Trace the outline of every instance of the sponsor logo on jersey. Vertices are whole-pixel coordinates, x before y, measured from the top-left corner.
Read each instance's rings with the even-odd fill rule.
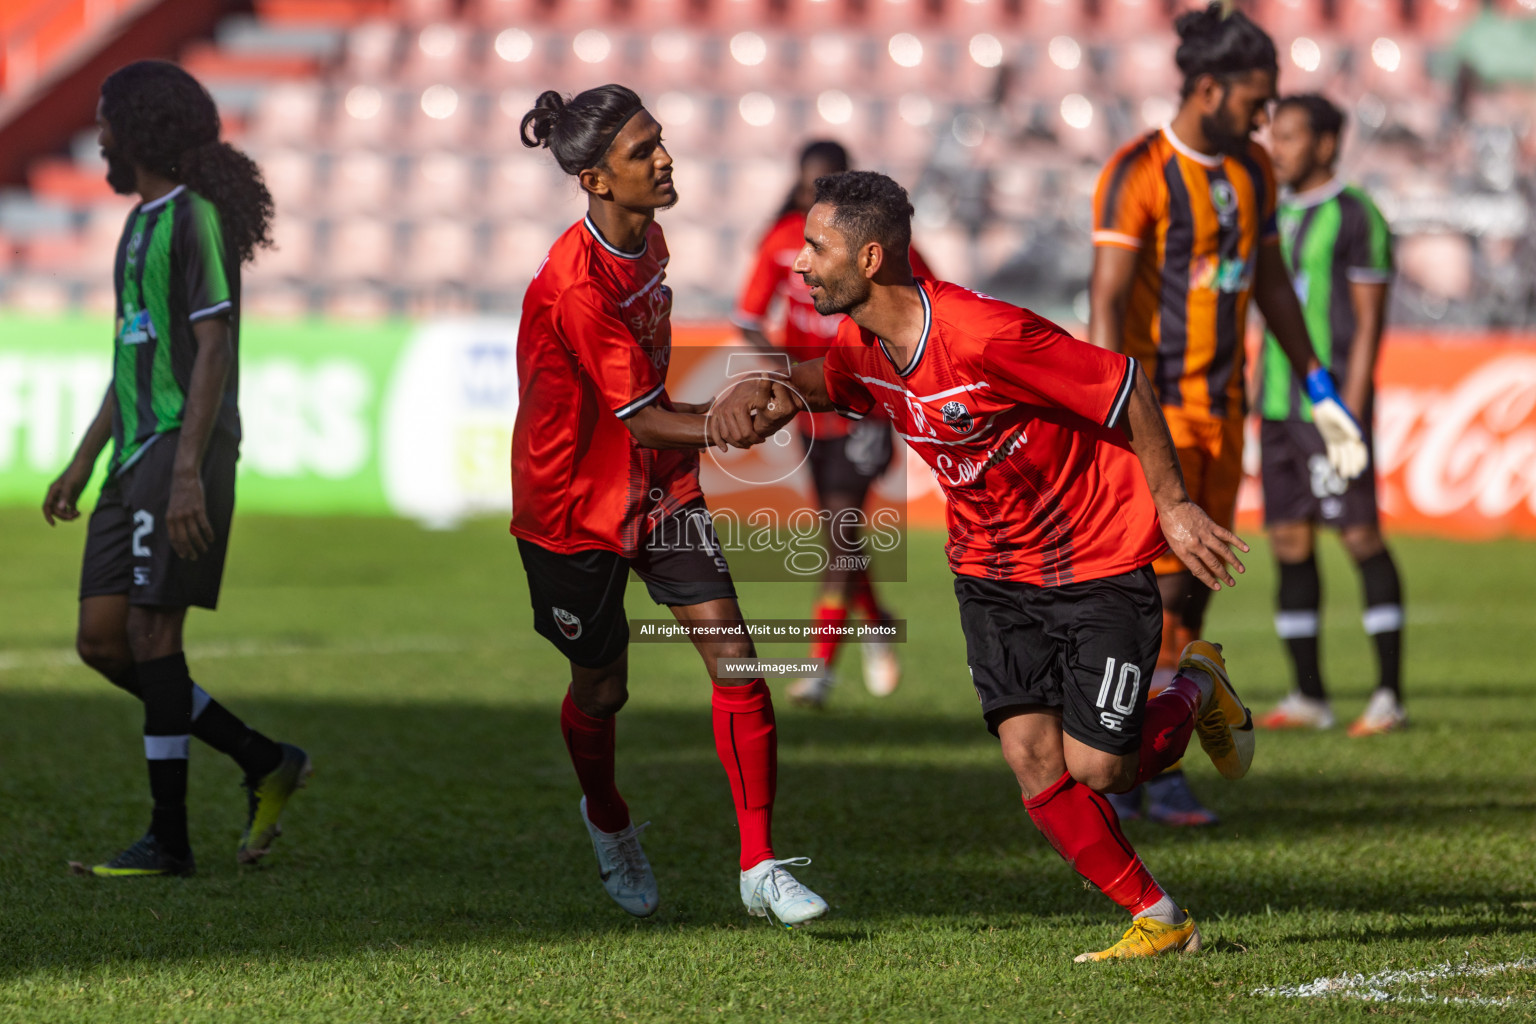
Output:
[[[1247,261],[1221,258],[1213,254],[1193,259],[1190,264],[1189,286],[1191,290],[1210,290],[1228,293],[1238,293],[1250,289],[1253,279],[1252,269]]]
[[[134,345],[143,344],[158,338],[147,310],[142,310],[125,318],[120,335],[122,344],[127,345]]]
[[[975,420],[966,406],[958,401],[949,401],[942,407],[941,412],[945,423],[957,433],[962,435],[970,433],[975,428]]]
[[[553,616],[562,633],[568,640],[574,640],[580,637],[582,632],[582,624],[580,619],[571,613],[559,607],[552,607]]]

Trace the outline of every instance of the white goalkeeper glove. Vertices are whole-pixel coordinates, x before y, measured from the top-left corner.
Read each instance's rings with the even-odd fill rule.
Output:
[[[1346,481],[1356,478],[1365,470],[1369,462],[1369,453],[1359,424],[1339,399],[1332,376],[1327,369],[1320,367],[1307,374],[1306,390],[1311,403],[1314,423],[1325,442],[1328,460],[1335,472]]]

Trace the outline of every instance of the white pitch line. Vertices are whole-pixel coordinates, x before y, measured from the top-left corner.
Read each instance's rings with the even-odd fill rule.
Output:
[[[208,642],[188,646],[187,655],[193,660],[251,657],[276,657],[324,654],[361,655],[389,655],[415,653],[444,653],[466,650],[469,645],[462,641],[447,637],[419,636],[351,642],[340,644],[310,644],[246,639]],[[0,671],[81,665],[79,655],[71,648],[38,648],[0,652]]]
[[[1455,978],[1481,978],[1516,970],[1536,970],[1536,958],[1523,958],[1512,962],[1495,964],[1447,963],[1424,969],[1383,971],[1368,977],[1359,973],[1349,973],[1331,978],[1318,978],[1309,983],[1255,989],[1251,995],[1287,998],[1318,998],[1339,997],[1368,1001],[1450,1005],[1459,1004],[1498,1006],[1512,1005],[1517,1001],[1510,998],[1436,996],[1427,989],[1426,983]],[[1418,986],[1419,994],[1395,993],[1387,990],[1405,986]]]

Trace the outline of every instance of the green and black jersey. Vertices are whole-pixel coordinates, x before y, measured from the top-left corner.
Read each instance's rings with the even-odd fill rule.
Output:
[[[197,348],[192,324],[211,317],[227,317],[237,358],[231,369],[215,427],[238,440],[240,427],[237,404],[238,378],[239,268],[226,249],[219,215],[212,203],[181,185],[162,198],[139,205],[130,215],[118,247],[114,275],[117,307],[113,376],[117,413],[113,426],[115,450],[109,471],[115,473],[132,464],[159,435],[180,428]]]
[[[1281,198],[1278,219],[1284,258],[1302,308],[1314,349],[1322,365],[1338,373],[1347,363],[1357,323],[1349,283],[1389,283],[1393,276],[1392,238],[1387,223],[1372,201],[1360,190],[1335,179],[1322,187]],[[1312,420],[1310,402],[1272,332],[1265,336],[1258,411],[1264,420]]]

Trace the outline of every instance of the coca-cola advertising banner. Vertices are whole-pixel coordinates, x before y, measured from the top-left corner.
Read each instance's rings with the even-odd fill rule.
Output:
[[[1404,531],[1472,539],[1509,535],[1536,538],[1536,336],[1486,336],[1473,339],[1395,333],[1386,339],[1381,355],[1375,448],[1385,522]]]

